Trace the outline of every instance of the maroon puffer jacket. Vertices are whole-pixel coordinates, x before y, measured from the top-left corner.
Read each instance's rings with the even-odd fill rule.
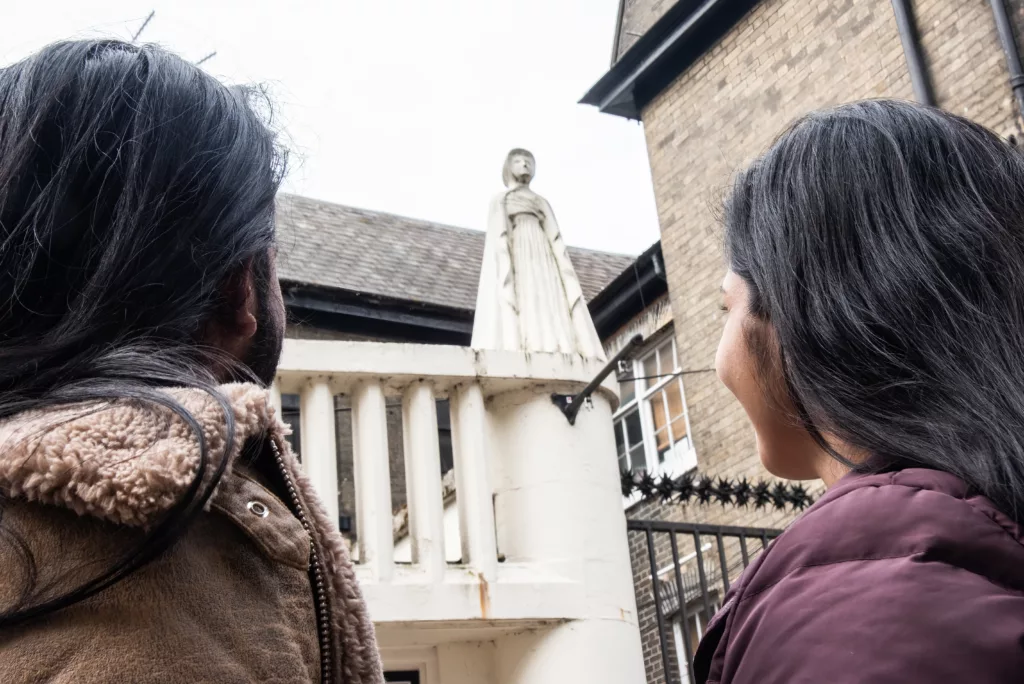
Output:
[[[1020,528],[982,496],[972,494],[960,479],[942,472],[910,468],[897,473],[846,476],[766,550],[743,575],[708,628],[694,660],[698,683],[706,684],[899,684],[964,682],[983,684],[1024,682],[1024,545]]]

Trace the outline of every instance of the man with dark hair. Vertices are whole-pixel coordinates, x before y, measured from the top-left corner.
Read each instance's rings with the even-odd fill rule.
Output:
[[[224,86],[194,66],[159,48],[107,40],[57,43],[0,73],[0,682],[327,682],[377,684],[383,681],[373,630],[341,538],[291,454],[265,388],[274,378],[283,340],[284,308],[274,269],[274,203],[284,164],[273,135],[251,106],[252,92]]]

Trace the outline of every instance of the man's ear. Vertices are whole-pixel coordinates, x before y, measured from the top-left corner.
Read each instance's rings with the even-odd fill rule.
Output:
[[[244,359],[251,341],[257,330],[257,305],[252,258],[241,265],[222,282],[218,305],[207,322],[203,336],[204,342],[239,360]]]
[[[221,318],[222,332],[229,338],[235,338],[239,341],[247,342],[257,332],[257,303],[252,258],[250,258],[225,281],[222,296],[225,304]]]

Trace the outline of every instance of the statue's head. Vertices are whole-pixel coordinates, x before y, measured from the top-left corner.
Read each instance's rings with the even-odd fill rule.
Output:
[[[506,187],[511,187],[514,181],[525,185],[529,184],[535,175],[536,163],[533,154],[526,149],[517,148],[510,151],[507,156],[504,164],[502,176]]]

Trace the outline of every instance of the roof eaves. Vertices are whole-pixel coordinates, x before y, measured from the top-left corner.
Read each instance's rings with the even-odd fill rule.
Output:
[[[305,309],[319,311],[323,313],[369,319],[384,320],[409,326],[429,328],[459,333],[470,333],[472,329],[473,311],[459,308],[425,303],[417,303],[385,296],[336,288],[311,286],[297,281],[282,280],[282,288],[287,309]]]
[[[678,76],[686,71],[697,59],[718,42],[759,0],[679,0],[641,37],[581,99],[579,103],[596,106],[601,112],[640,121],[642,109]]]
[[[604,339],[643,310],[668,290],[664,269],[660,240],[650,247],[602,290],[590,303],[589,309],[599,336]]]

